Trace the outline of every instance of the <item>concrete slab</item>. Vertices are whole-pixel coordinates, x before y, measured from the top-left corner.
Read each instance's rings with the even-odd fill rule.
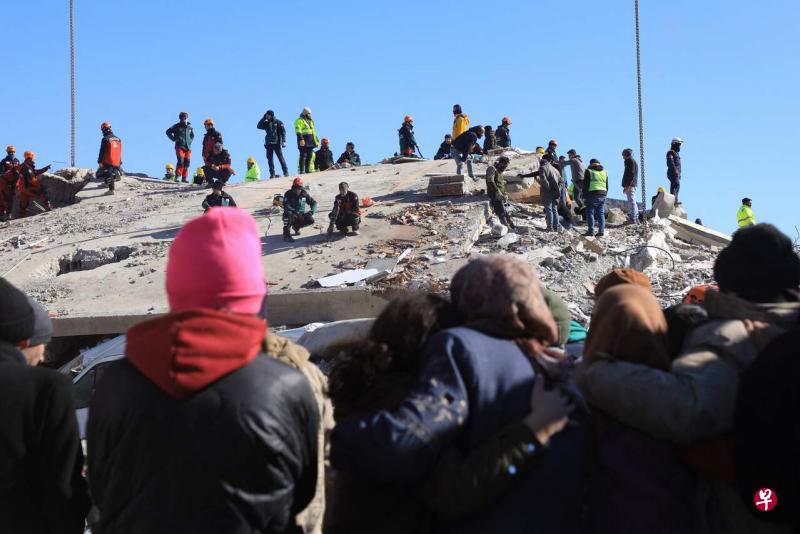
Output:
[[[688,220],[671,214],[668,219],[676,233],[676,237],[684,241],[695,244],[702,244],[707,246],[722,247],[729,245],[732,239],[731,236],[716,231],[704,226],[698,225]]]

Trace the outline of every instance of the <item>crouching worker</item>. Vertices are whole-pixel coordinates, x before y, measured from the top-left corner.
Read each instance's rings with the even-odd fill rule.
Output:
[[[317,203],[308,193],[303,186],[303,181],[299,176],[293,180],[292,188],[284,194],[283,206],[284,210],[283,217],[283,233],[284,241],[289,242],[294,242],[294,238],[290,234],[290,228],[294,230],[294,235],[299,235],[301,228],[315,224],[313,216],[316,212],[317,208]],[[310,211],[306,212],[306,206],[310,206]]]
[[[127,332],[125,358],[109,364],[93,395],[88,426],[89,484],[97,515],[92,525],[92,532],[298,532],[295,516],[314,498],[317,480],[319,412],[310,384],[300,371],[265,355],[267,324],[263,316],[266,285],[263,276],[261,240],[253,217],[243,210],[216,209],[185,224],[171,245],[166,270],[166,289],[170,310],[167,315],[136,325]]]
[[[27,216],[27,211],[29,204],[32,200],[41,205],[44,210],[50,211],[50,206],[38,177],[50,169],[50,165],[40,169],[35,169],[35,153],[31,151],[24,152],[24,161],[20,168],[18,181],[16,185],[20,200],[19,209],[19,217],[23,218]]]
[[[486,172],[486,183],[487,191],[492,209],[500,222],[513,229],[515,225],[505,209],[505,203],[506,199],[504,178],[503,174],[509,164],[509,158],[502,156],[492,165],[489,165]]]
[[[174,171],[175,169],[174,164],[168,163],[165,167],[165,174],[163,180],[168,181],[177,182],[177,177]]]
[[[360,212],[358,196],[353,192],[349,190],[349,184],[342,181],[339,185],[339,193],[334,200],[334,209],[329,215],[337,230],[344,234],[348,234],[348,228],[351,228],[354,235],[358,235],[358,230],[360,223]]]
[[[207,183],[212,184],[216,181],[221,181],[224,185],[230,179],[231,175],[235,174],[231,166],[231,157],[228,151],[224,149],[223,144],[218,142],[214,145],[212,153],[209,157],[208,163],[204,167],[204,173],[206,177]]]
[[[223,184],[217,180],[212,186],[212,193],[206,196],[205,200],[203,201],[202,206],[206,212],[213,207],[237,207],[237,206],[233,198],[228,194],[223,191]]]
[[[198,167],[194,176],[193,177],[193,185],[202,185],[205,181],[205,173],[203,167]]]
[[[122,164],[121,158],[122,152],[122,142],[113,132],[110,123],[104,121],[101,126],[102,139],[97,163],[99,166],[96,174],[97,178],[102,179],[108,188],[107,195],[114,195],[115,187],[115,182],[118,180],[121,173],[120,169]]]

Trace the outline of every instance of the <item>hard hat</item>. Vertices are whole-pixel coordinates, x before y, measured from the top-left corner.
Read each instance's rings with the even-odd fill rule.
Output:
[[[301,115],[311,115],[311,109],[307,107],[304,107],[302,111]]]
[[[204,126],[213,126],[214,124],[214,120],[210,118],[206,118],[204,122]]]
[[[166,165],[166,169],[169,170],[174,170],[174,165],[170,163],[169,163],[167,164]]]
[[[545,151],[543,147],[537,147],[536,150],[536,154],[540,154],[541,155],[545,154]]]
[[[247,163],[250,164],[255,164],[256,162],[256,160],[252,157],[248,157],[247,159]]]
[[[329,139],[325,138],[324,137],[321,141],[322,144],[324,145],[328,145],[329,143]]]
[[[111,124],[108,122],[103,122],[100,127],[101,130],[111,129]]]
[[[664,187],[660,187],[657,189],[657,193],[665,193],[665,191]]]
[[[503,116],[502,123],[504,124],[508,124],[509,126],[512,122],[510,118],[506,116],[504,118]]]
[[[9,153],[15,153],[16,151],[16,149],[14,145],[8,145],[6,149],[6,152]]]
[[[683,142],[682,138],[676,137],[672,139],[671,143],[674,144],[682,144]]]
[[[410,115],[406,115],[404,118],[404,122],[413,122],[413,117]]]
[[[189,116],[187,112],[180,112],[179,115],[179,119],[183,119],[187,118],[188,120],[188,116]]]
[[[204,176],[204,168],[201,166],[197,168],[196,174],[199,176]],[[171,164],[166,167],[171,168]]]
[[[24,152],[24,158],[27,159],[31,159],[31,160],[35,159],[35,153],[32,151],[29,150]]]
[[[294,187],[303,187],[304,184],[302,179],[301,177],[297,177],[293,180],[292,185]]]

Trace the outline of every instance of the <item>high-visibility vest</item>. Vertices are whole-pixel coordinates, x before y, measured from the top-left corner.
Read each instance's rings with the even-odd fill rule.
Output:
[[[756,224],[755,217],[753,212],[751,208],[743,204],[737,212],[737,221],[739,227],[744,227],[754,225]]]
[[[589,181],[588,188],[588,192],[607,191],[607,187],[608,177],[607,171],[603,170],[597,170],[589,168],[590,179]]]

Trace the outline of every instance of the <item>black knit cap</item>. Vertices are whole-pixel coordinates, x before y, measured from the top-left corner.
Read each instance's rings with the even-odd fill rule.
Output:
[[[778,302],[795,299],[800,285],[800,259],[794,251],[791,240],[771,224],[760,224],[740,229],[734,234],[730,245],[719,253],[714,266],[714,276],[721,291],[734,293],[741,298],[753,302]]]
[[[35,320],[35,314],[25,294],[3,278],[0,278],[0,340],[15,344],[30,338],[34,332]]]

